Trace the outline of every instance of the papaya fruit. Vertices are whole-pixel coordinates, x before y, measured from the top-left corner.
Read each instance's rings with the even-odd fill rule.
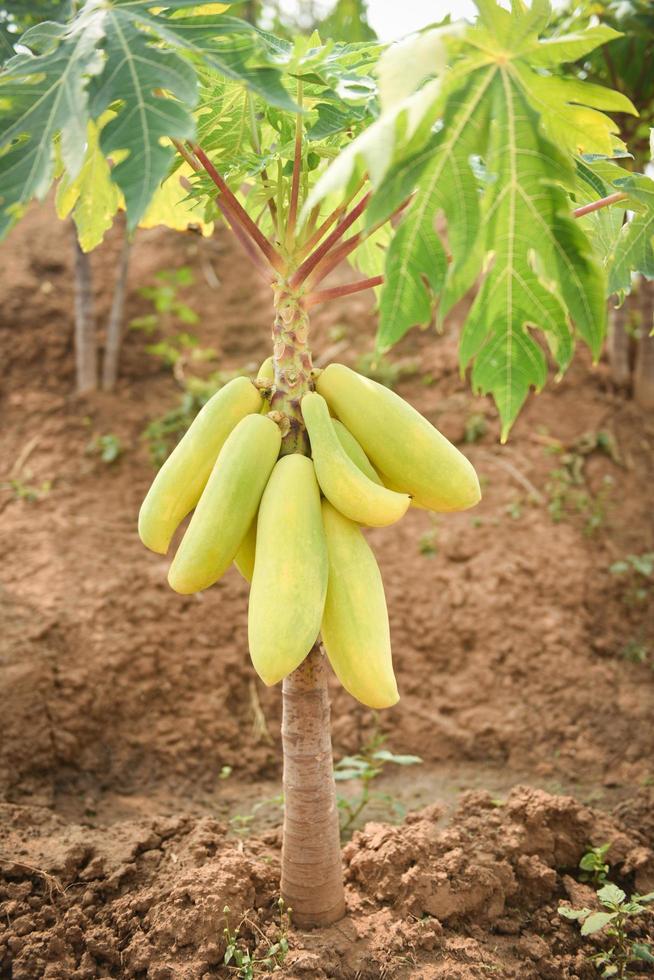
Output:
[[[183,519],[197,504],[221,449],[231,431],[246,415],[259,412],[262,401],[260,393],[248,378],[238,377],[229,382],[214,395],[201,410],[179,443],[158,472],[141,506],[138,522],[138,533],[144,545],[154,552],[166,554],[173,534]]]
[[[311,459],[299,454],[290,454],[279,459],[272,472],[261,501],[257,523],[256,550],[248,613],[248,633],[250,654],[254,667],[265,684],[273,685],[296,669],[310,651],[319,633],[327,588],[327,554],[320,502],[320,491]]]
[[[381,709],[397,703],[399,696],[392,665],[389,624],[382,578],[375,558],[359,527],[339,512],[325,499],[322,506],[329,565],[328,587],[321,629],[323,643],[333,669],[341,683],[351,695],[370,708]]]
[[[381,486],[383,482],[370,462],[362,448],[346,427],[337,419],[332,419],[332,423],[342,447],[348,456],[369,479]]]
[[[301,406],[303,418],[308,432],[317,479],[323,494],[345,516],[358,523],[373,526],[383,526],[393,523],[402,517],[410,505],[410,496],[390,490],[373,481],[352,461],[343,448],[334,427],[325,399],[316,392],[310,392],[302,398]]]
[[[481,497],[477,475],[470,461],[417,411],[396,393],[340,364],[332,363],[316,379],[316,389],[327,401],[336,415],[346,426],[359,442],[375,468],[386,475],[393,484],[412,496],[417,504],[435,511],[444,512],[464,510],[475,505]]]
[[[256,545],[256,533],[257,521],[255,517],[240,545],[234,559],[234,563],[240,573],[246,581],[251,582],[254,568]]]
[[[383,482],[372,466],[359,445],[354,438],[340,421],[333,419],[332,421],[342,446],[350,457],[369,478],[378,484]],[[251,582],[254,568],[256,545],[256,518],[255,518],[240,546],[234,560],[237,569],[246,581]]]
[[[168,580],[171,587],[180,594],[190,594],[207,588],[219,579],[232,562],[255,516],[268,479],[276,462],[281,446],[281,434],[279,428],[270,418],[256,414],[242,419],[225,441],[191,520],[169,569]]]
[[[264,382],[272,384],[274,380],[274,360],[272,356],[266,359],[261,365],[258,371],[257,378],[257,382]]]

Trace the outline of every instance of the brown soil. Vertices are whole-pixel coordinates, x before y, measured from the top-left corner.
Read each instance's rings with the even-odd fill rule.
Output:
[[[333,737],[337,757],[356,751],[380,727],[391,750],[421,755],[424,765],[384,773],[379,788],[410,810],[404,824],[370,823],[344,847],[349,916],[334,928],[304,935],[293,931],[281,975],[291,978],[590,978],[597,974],[585,957],[598,947],[556,914],[560,900],[589,904],[593,893],[578,882],[578,862],[588,845],[611,840],[611,877],[628,891],[654,888],[652,793],[654,623],[632,580],[608,573],[612,561],[653,549],[654,422],[610,390],[604,365],[592,369],[581,356],[564,380],[530,401],[506,447],[499,447],[497,418],[489,402],[472,397],[458,377],[455,323],[441,337],[413,332],[393,357],[412,368],[396,387],[460,445],[472,414],[484,417],[488,431],[466,449],[484,479],[484,502],[472,513],[437,518],[414,510],[399,526],[370,533],[387,587],[401,702],[376,718],[332,682]],[[32,210],[3,247],[4,282],[0,309],[2,450],[0,479],[45,490],[31,502],[4,483],[0,492],[2,534],[0,810],[0,976],[20,980],[106,977],[195,980],[232,975],[222,966],[224,910],[250,946],[276,934],[280,811],[279,692],[255,681],[246,647],[246,585],[234,570],[201,596],[177,597],[165,584],[166,561],[143,550],[134,531],[137,510],[153,472],[142,436],[145,425],[174,405],[181,394],[172,375],[145,351],[142,334],[128,333],[116,394],[74,397],[70,234],[45,208]],[[155,270],[190,265],[196,281],[182,296],[204,316],[196,330],[203,344],[217,349],[221,368],[253,370],[267,353],[271,302],[224,236],[211,243],[158,230],[143,233],[134,250],[128,318],[149,312],[135,286],[151,283]],[[335,347],[349,364],[371,347],[374,323],[370,299],[355,297],[315,312],[315,350]],[[108,313],[118,241],[112,239],[93,257],[100,320]],[[117,434],[125,452],[112,466],[87,451],[94,434]],[[594,448],[598,431],[613,437],[618,457]],[[557,468],[576,475],[574,485],[550,475]],[[371,815],[388,821],[390,809],[378,802]]]

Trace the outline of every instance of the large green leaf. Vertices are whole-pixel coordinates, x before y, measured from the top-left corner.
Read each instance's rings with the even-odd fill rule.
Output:
[[[110,169],[106,159],[100,149],[98,126],[90,121],[87,128],[87,148],[83,164],[78,174],[71,180],[68,172],[64,173],[57,187],[56,206],[59,217],[66,217],[71,211],[77,230],[78,238],[82,251],[89,252],[100,244],[106,231],[111,227],[115,215],[121,203],[121,194],[116,184],[112,182]]]
[[[118,151],[127,151],[127,156],[113,169],[112,176],[125,197],[129,229],[133,230],[144,213],[155,190],[167,174],[174,152],[171,146],[160,144],[163,137],[192,138],[195,133],[195,123],[187,106],[193,106],[197,98],[196,76],[192,66],[178,55],[153,44],[124,13],[119,4],[106,11],[104,49],[106,61],[102,75],[93,80],[91,87],[90,110],[93,118],[97,118],[119,99],[122,103],[113,119],[102,129],[100,144],[104,155],[109,156]],[[164,96],[162,90],[171,93],[175,98]]]
[[[290,110],[295,107],[280,81],[280,74],[272,60],[270,42],[245,22],[222,13],[226,5],[203,5],[183,0],[168,0],[160,6],[144,0],[86,0],[70,24],[43,23],[29,29],[20,42],[29,51],[10,59],[0,80],[0,234],[5,233],[20,215],[23,206],[34,196],[43,197],[53,178],[55,142],[59,144],[66,183],[74,182],[86,156],[87,125],[111,108],[116,115],[102,128],[100,145],[103,154],[114,163],[110,176],[125,198],[129,226],[132,230],[146,211],[150,199],[169,171],[174,152],[169,140],[193,138],[197,128],[191,111],[197,101],[197,71],[216,72]]]
[[[623,294],[631,290],[631,272],[638,272],[649,278],[654,278],[654,180],[644,175],[635,174],[614,182],[615,186],[629,194],[630,200],[638,210],[622,228],[611,257],[609,277],[609,291]]]
[[[67,32],[61,25],[50,25],[50,38],[55,41],[41,54],[23,53],[10,60],[0,80],[0,106],[6,107],[1,115],[0,154],[0,234],[4,233],[20,215],[23,206],[34,196],[43,196],[51,183],[54,165],[54,138],[61,136],[61,153],[64,163],[73,176],[80,170],[85,153],[87,117],[87,86],[89,78],[103,70],[98,45],[103,36],[104,10],[90,6]],[[26,47],[44,37],[43,27],[37,26],[29,30],[23,38]]]
[[[495,80],[491,113],[494,121],[486,153],[487,169],[492,176],[484,197],[485,251],[493,260],[465,325],[461,341],[460,358],[462,367],[473,361],[472,382],[477,391],[493,393],[502,421],[502,435],[505,439],[530,389],[542,387],[548,374],[545,354],[529,327],[540,327],[561,370],[567,367],[573,350],[570,316],[596,356],[599,352],[605,322],[604,279],[583,232],[569,215],[569,201],[559,182],[571,182],[574,172],[571,164],[540,131],[538,117],[507,70],[502,70]]]
[[[575,183],[574,156],[579,153],[610,155],[622,149],[614,121],[601,110],[633,112],[633,106],[622,94],[550,71],[567,60],[617,36],[616,31],[595,28],[553,41],[542,38],[551,13],[548,0],[535,0],[529,8],[517,0],[509,11],[493,0],[478,0],[480,20],[462,33],[437,33],[430,53],[429,32],[408,46],[415,59],[402,77],[390,56],[380,67],[380,90],[395,93],[382,104],[381,119],[346,150],[316,186],[313,196],[347,186],[366,169],[375,190],[368,217],[372,223],[389,214],[407,195],[414,194],[388,251],[378,343],[385,350],[413,325],[430,323],[438,302],[442,316],[476,279],[484,280],[462,334],[461,365],[473,364],[472,381],[477,390],[492,393],[500,409],[504,438],[531,388],[541,388],[547,378],[547,346],[562,372],[571,360],[576,333],[598,354],[605,329],[605,278],[583,226],[570,217]],[[443,218],[449,255],[437,231],[439,215]],[[437,43],[447,47],[448,70],[444,73]],[[543,331],[544,347],[533,328]]]

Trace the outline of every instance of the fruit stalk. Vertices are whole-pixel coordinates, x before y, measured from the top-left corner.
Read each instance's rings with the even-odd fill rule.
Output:
[[[312,386],[311,382],[312,362],[308,341],[309,317],[301,302],[301,297],[285,282],[281,281],[274,285],[274,302],[275,314],[272,332],[274,360],[274,381],[275,391],[271,400],[271,409],[285,414],[289,422],[289,430],[283,436],[281,454],[285,455],[296,452],[308,454],[308,439],[302,419],[300,404],[303,396]]]
[[[283,780],[285,803],[282,861],[281,892],[284,901],[292,910],[293,923],[300,927],[325,926],[341,918],[345,910],[339,835],[339,824],[333,773],[329,702],[325,659],[317,643],[302,664],[283,680],[282,740],[284,760]]]

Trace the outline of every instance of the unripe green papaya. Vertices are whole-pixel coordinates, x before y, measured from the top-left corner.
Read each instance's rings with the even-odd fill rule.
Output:
[[[258,415],[250,415],[240,421],[224,444],[168,573],[168,582],[174,590],[182,594],[190,594],[206,588],[218,580],[232,562],[257,512],[262,495],[278,456],[281,444],[280,429],[269,417]]]
[[[274,359],[271,355],[261,365],[258,371],[256,382],[267,386],[272,386],[274,382]],[[267,414],[270,410],[270,398],[265,398],[261,408],[261,414]]]
[[[373,526],[383,526],[393,523],[403,516],[410,504],[409,495],[396,493],[369,479],[349,457],[342,446],[330,417],[325,399],[315,391],[304,395],[301,403],[303,418],[308,431],[316,474],[322,492],[339,511],[357,523]]]
[[[256,536],[257,520],[255,516],[234,558],[234,563],[240,573],[246,581],[251,582],[253,574],[254,568],[256,548]]]
[[[328,588],[321,630],[323,642],[331,664],[340,682],[351,695],[369,707],[377,709],[388,707],[396,703],[399,697],[392,665],[389,624],[382,579],[375,557],[357,525],[343,516],[325,499],[322,505],[329,564]]]
[[[186,515],[196,506],[224,442],[234,428],[246,415],[259,412],[262,400],[260,393],[248,378],[240,377],[232,380],[222,388],[207,402],[157,474],[140,509],[138,525],[139,536],[146,547],[160,554],[165,554],[175,531]]]
[[[381,486],[383,482],[370,462],[362,448],[346,427],[337,419],[331,419],[335,430],[342,447],[348,456],[369,479]]]
[[[479,481],[470,461],[417,411],[396,393],[340,364],[331,364],[317,377],[316,388],[325,397],[337,416],[355,436],[377,470],[387,476],[393,485],[412,495],[417,503],[429,509],[442,512],[463,510],[473,506],[480,500]]]
[[[299,453],[282,457],[276,464],[262,498],[257,523],[256,554],[248,611],[249,648],[254,667],[265,684],[273,685],[297,668],[310,651],[319,633],[327,586],[327,553],[321,513],[319,488],[311,460]]]
[[[258,371],[257,378],[257,382],[266,382],[272,384],[274,380],[274,358],[271,356],[266,359],[261,365]]]
[[[362,449],[354,438],[340,421],[333,419],[334,427],[342,446],[350,458],[370,479],[379,484],[383,482],[370,463]],[[245,580],[251,583],[254,567],[256,548],[256,517],[250,527],[234,559],[234,563]],[[258,377],[262,377],[263,364]],[[268,360],[272,363],[272,357]]]

